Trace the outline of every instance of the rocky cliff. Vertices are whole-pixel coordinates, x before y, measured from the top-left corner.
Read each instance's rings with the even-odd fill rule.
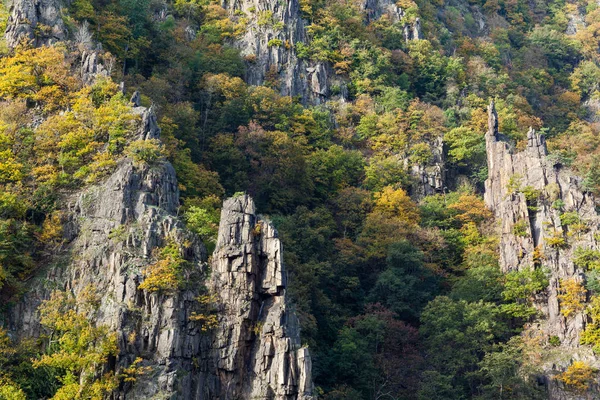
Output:
[[[596,366],[600,365],[589,349],[579,346],[580,335],[585,327],[587,317],[582,308],[567,318],[561,312],[561,305],[558,295],[561,281],[571,279],[581,282],[585,282],[585,271],[573,262],[574,253],[578,248],[596,250],[600,249],[598,242],[600,221],[593,196],[582,188],[582,179],[573,175],[562,165],[549,158],[544,136],[530,129],[524,150],[519,151],[498,131],[498,118],[493,101],[488,108],[489,128],[486,137],[489,176],[485,184],[485,203],[495,214],[500,237],[499,251],[501,268],[504,272],[545,267],[549,274],[549,288],[536,299],[536,304],[543,316],[539,328],[546,337],[556,336],[561,340],[562,360],[551,360],[545,367],[549,373],[567,366],[572,359],[584,359]],[[556,388],[551,388],[552,398],[570,398]]]
[[[31,281],[24,297],[10,312],[9,327],[15,337],[38,337],[41,332],[37,307],[55,289],[68,291],[77,297],[91,287],[99,302],[95,323],[105,325],[118,334],[119,352],[115,365],[117,371],[127,367],[139,356],[143,359],[142,366],[151,369],[133,384],[126,384],[119,389],[118,398],[137,399],[161,398],[200,399],[228,398],[233,399],[309,399],[312,395],[311,360],[307,350],[300,346],[298,323],[285,295],[285,274],[281,261],[281,246],[274,227],[256,217],[252,200],[247,196],[227,200],[224,205],[217,249],[213,257],[211,279],[207,281],[206,251],[197,237],[188,231],[176,215],[179,204],[177,181],[173,167],[167,162],[140,166],[125,158],[106,182],[70,197],[63,210],[66,242],[63,250],[53,255],[44,269]],[[175,242],[188,266],[184,271],[184,283],[176,290],[150,291],[139,288],[146,277],[145,271],[156,261],[157,249]],[[218,324],[211,330],[189,317],[203,309],[197,298],[209,288],[213,305],[217,312]],[[151,111],[139,107],[135,110],[142,115],[139,138],[154,139],[160,132]]]
[[[342,99],[347,95],[347,82],[343,77],[336,75],[330,63],[300,59],[297,54],[296,47],[298,43],[308,44],[310,40],[306,30],[308,22],[303,20],[299,0],[222,0],[221,6],[229,11],[230,18],[237,23],[243,23],[246,27],[244,33],[232,43],[240,49],[246,61],[247,70],[245,80],[252,85],[261,85],[267,82],[279,87],[281,94],[287,96],[299,96],[304,103],[319,104],[328,100],[331,94],[330,89],[334,84],[340,87]],[[404,11],[391,0],[363,0],[359,5],[366,15],[366,24],[378,19],[385,15],[393,22],[400,22],[404,16]],[[417,17],[416,22],[404,25],[404,36],[407,41],[420,39],[420,22]]]
[[[14,47],[22,40],[31,40],[36,45],[51,44],[66,38],[66,29],[62,19],[61,10],[62,3],[58,0],[11,0],[9,3],[9,17],[5,34],[6,41],[9,47]]]
[[[66,199],[63,210],[65,245],[63,251],[55,252],[49,263],[30,284],[27,292],[22,300],[11,312],[11,330],[20,336],[37,337],[41,331],[36,307],[56,289],[69,291],[76,297],[90,286],[100,302],[94,323],[105,325],[118,334],[119,352],[115,367],[117,371],[128,366],[138,357],[144,359],[143,364],[152,370],[140,379],[135,387],[125,386],[120,389],[121,397],[144,399],[172,393],[182,393],[182,398],[191,398],[187,394],[195,376],[181,373],[194,371],[193,358],[200,354],[201,328],[188,320],[197,304],[198,287],[190,285],[172,292],[149,292],[139,288],[145,277],[144,270],[156,260],[156,250],[171,242],[180,244],[180,250],[190,267],[184,272],[186,279],[201,282],[205,271],[206,251],[200,241],[188,231],[176,216],[179,205],[179,194],[174,168],[165,161],[154,165],[138,165],[127,159],[120,162],[115,172],[101,184],[87,189]],[[141,114],[140,138],[154,139],[159,132],[151,111],[140,107],[134,110]]]
[[[230,12],[230,18],[238,23],[242,22],[246,25],[244,34],[235,41],[235,45],[239,48],[247,63],[246,82],[253,85],[260,85],[269,79],[276,80],[283,95],[308,97],[314,94],[317,98],[328,95],[325,83],[327,79],[323,70],[313,72],[308,76],[307,65],[297,58],[295,47],[297,43],[306,41],[305,22],[301,17],[300,6],[298,0],[279,1],[275,0],[264,1],[256,0],[222,0],[222,7]],[[309,81],[314,89],[314,93],[308,92]]]

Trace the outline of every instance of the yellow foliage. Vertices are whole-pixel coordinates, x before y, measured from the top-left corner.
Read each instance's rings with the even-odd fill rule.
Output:
[[[556,376],[555,379],[563,383],[568,389],[577,393],[582,393],[588,390],[588,389],[595,379],[595,377],[597,370],[582,361],[576,361],[566,369],[567,370]]]
[[[70,97],[77,89],[80,84],[70,72],[70,67],[65,58],[65,54],[57,47],[49,47],[31,48],[19,47],[11,57],[0,58],[0,98],[10,99],[15,98],[23,98],[43,104],[45,111],[52,111],[60,107],[66,106]]]
[[[560,304],[561,314],[567,318],[572,315],[582,310],[583,310],[587,292],[582,283],[575,278],[561,280],[558,297]]]
[[[27,398],[25,394],[17,384],[6,378],[0,378],[0,399],[5,400],[26,400]]]
[[[176,243],[171,242],[166,246],[161,249],[158,255],[158,260],[153,264],[147,267],[144,271],[144,280],[139,286],[139,288],[150,292],[169,291],[175,290],[181,286],[182,282],[182,268],[186,262],[181,255],[179,247]]]
[[[60,212],[56,212],[48,216],[47,216],[43,223],[41,232],[38,236],[39,240],[43,243],[48,244],[52,243],[56,244],[60,242],[62,238],[63,231],[63,227]]]
[[[189,318],[191,322],[192,321],[201,323],[201,330],[204,332],[211,330],[218,326],[218,318],[216,314],[216,310],[214,304],[216,301],[216,295],[203,295],[196,298],[196,299],[199,304],[200,308],[200,312],[193,312]]]
[[[56,346],[51,354],[45,354],[32,361],[35,368],[46,366],[55,368],[63,374],[59,378],[62,385],[51,400],[93,399],[101,400],[118,386],[118,379],[111,373],[100,375],[110,356],[116,356],[118,352],[116,333],[110,332],[106,326],[96,326],[92,323],[95,315],[91,312],[95,298],[94,293],[88,288],[83,291],[79,299],[66,292],[56,291],[39,307],[41,324],[53,333]],[[89,312],[78,311],[82,308]]]
[[[132,364],[128,367],[122,370],[122,377],[124,382],[135,382],[139,376],[150,372],[152,368],[148,366],[145,367],[140,365],[143,361],[143,358],[137,357]]]
[[[375,194],[375,200],[374,213],[379,213],[387,217],[395,219],[405,223],[408,225],[415,225],[419,223],[420,219],[419,211],[417,206],[403,189],[395,189],[391,186],[389,186],[384,188],[381,192]]]
[[[471,222],[476,224],[486,220],[492,217],[491,210],[487,209],[482,199],[474,194],[464,194],[459,197],[457,202],[448,206],[449,209],[454,210],[458,212],[457,218],[463,223],[467,223]]]

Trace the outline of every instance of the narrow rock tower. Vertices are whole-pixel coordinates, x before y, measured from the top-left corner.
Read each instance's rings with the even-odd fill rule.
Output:
[[[272,224],[257,217],[253,200],[247,194],[227,199],[223,206],[217,244],[212,261],[212,289],[217,298],[219,323],[215,336],[215,362],[220,383],[218,398],[261,399],[312,399],[311,360],[307,349],[300,344],[298,321],[285,296],[286,277],[282,262],[282,247]]]

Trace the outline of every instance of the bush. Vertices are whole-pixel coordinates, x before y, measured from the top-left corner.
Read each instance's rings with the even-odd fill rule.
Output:
[[[521,237],[527,237],[529,234],[529,223],[526,219],[522,219],[522,220],[517,221],[514,225],[512,230],[514,235]]]
[[[512,316],[518,318],[528,318],[535,314],[536,310],[531,305],[535,295],[546,289],[549,283],[546,271],[540,268],[509,272],[505,277],[504,288],[502,296],[507,303],[502,306],[503,311]]]
[[[125,150],[125,155],[132,158],[137,163],[152,164],[162,159],[165,155],[161,142],[157,139],[144,140],[140,139],[130,143]]]
[[[561,314],[567,318],[576,313],[583,310],[587,292],[582,283],[575,278],[561,280],[558,297]]]
[[[152,292],[168,292],[173,291],[179,288],[183,285],[183,270],[187,262],[181,255],[179,246],[172,241],[160,250],[158,256],[158,260],[153,264],[147,267],[144,273],[144,280],[139,286],[140,289]]]
[[[554,347],[556,347],[560,346],[561,342],[559,337],[554,335],[549,338],[549,344]]]
[[[588,390],[595,379],[596,370],[584,362],[582,361],[575,361],[572,365],[568,367],[566,371],[556,376],[555,379],[563,383],[567,389],[577,393],[582,393]]]
[[[587,270],[593,270],[600,269],[600,251],[596,250],[589,249],[585,249],[579,246],[574,252],[573,256],[573,260],[574,264],[578,266]]]

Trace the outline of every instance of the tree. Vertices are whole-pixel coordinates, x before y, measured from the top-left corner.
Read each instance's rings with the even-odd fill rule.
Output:
[[[406,241],[391,244],[386,262],[387,267],[379,276],[369,296],[369,301],[381,303],[405,321],[416,322],[421,310],[433,296],[437,288],[437,280],[433,273],[423,266],[423,253]]]
[[[118,352],[116,334],[109,332],[108,328],[103,326],[95,326],[92,321],[99,303],[92,291],[91,287],[87,287],[79,296],[78,302],[72,294],[66,292],[54,291],[49,299],[42,303],[40,307],[41,323],[50,334],[51,339],[48,344],[49,352],[33,361],[34,368],[47,367],[57,368],[61,373],[58,378],[62,384],[52,398],[53,400],[72,399],[84,399],[101,400],[118,386],[118,380],[112,372],[102,374],[103,366],[108,362],[108,358],[116,356]]]

